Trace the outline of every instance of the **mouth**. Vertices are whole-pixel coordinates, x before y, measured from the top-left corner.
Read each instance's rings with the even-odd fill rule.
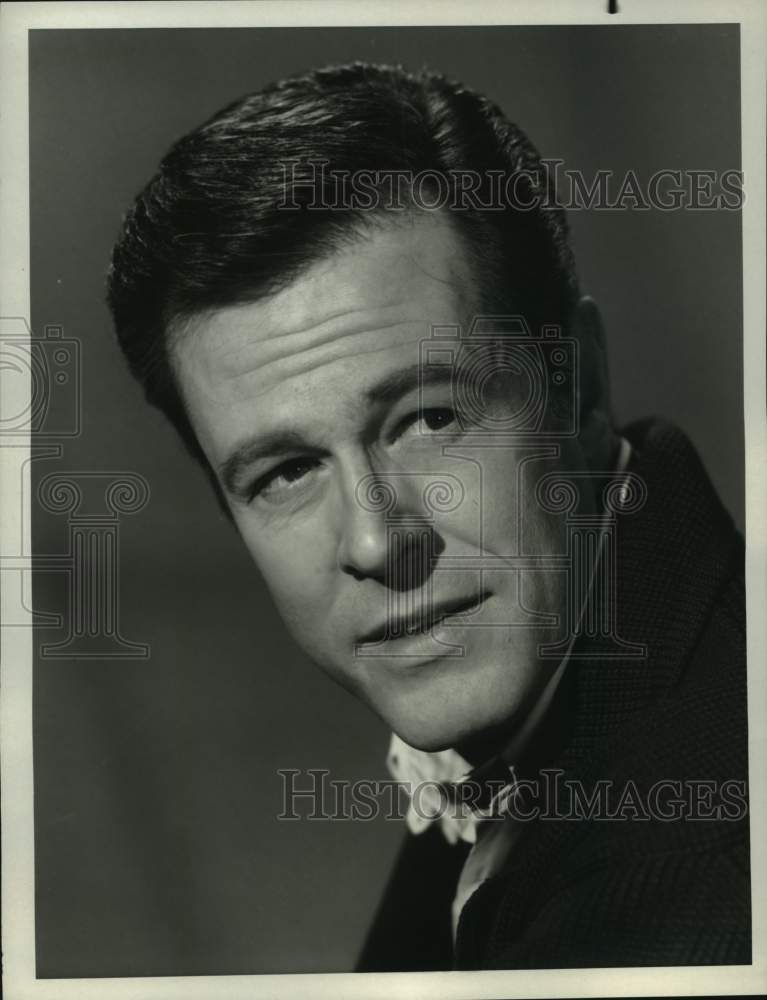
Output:
[[[391,617],[366,633],[358,639],[358,646],[379,644],[385,641],[404,639],[412,636],[429,633],[439,623],[448,621],[454,618],[474,614],[482,605],[490,595],[490,591],[483,591],[477,594],[434,603],[430,606],[414,610],[410,614]]]

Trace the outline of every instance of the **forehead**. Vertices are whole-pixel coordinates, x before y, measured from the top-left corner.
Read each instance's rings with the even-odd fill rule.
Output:
[[[382,374],[418,362],[421,341],[429,337],[432,325],[465,323],[475,305],[475,288],[463,243],[447,220],[424,212],[391,224],[372,226],[348,246],[308,268],[301,276],[277,294],[258,302],[225,308],[193,319],[177,338],[172,359],[193,424],[199,435],[219,445],[224,423],[232,435],[258,411],[260,417],[273,416],[306,404],[308,395],[316,405],[324,396],[336,399],[354,391],[362,393]]]

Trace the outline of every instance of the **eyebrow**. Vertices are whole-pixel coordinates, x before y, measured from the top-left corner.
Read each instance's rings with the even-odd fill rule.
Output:
[[[299,431],[284,429],[255,435],[238,446],[218,468],[218,475],[229,494],[237,494],[241,488],[241,481],[246,470],[258,460],[288,453],[304,450],[308,447],[305,437]],[[394,403],[408,393],[419,387],[450,384],[452,380],[452,366],[425,368],[419,363],[410,367],[391,373],[361,394],[362,401],[368,405],[382,405]]]
[[[246,470],[258,460],[307,448],[304,436],[295,431],[285,430],[261,434],[244,442],[220,465],[218,471],[220,479],[228,492],[232,494],[239,493],[243,476]]]
[[[453,376],[453,366],[449,365],[430,367],[425,367],[419,362],[407,368],[391,373],[366,391],[363,395],[364,400],[371,404],[383,404],[395,402],[400,398],[416,388],[437,385],[451,384]]]

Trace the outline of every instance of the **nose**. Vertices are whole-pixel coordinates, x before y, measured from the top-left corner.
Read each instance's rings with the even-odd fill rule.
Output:
[[[340,533],[338,559],[341,570],[357,579],[374,579],[393,590],[409,590],[419,588],[432,572],[434,560],[441,550],[440,540],[416,503],[412,486],[405,481],[376,475],[368,469],[361,474],[344,476],[343,497],[339,527]]]
[[[387,512],[378,504],[367,504],[359,489],[355,488],[363,479],[351,480],[344,484],[340,515],[340,532],[338,558],[340,569],[358,579],[372,578],[384,582],[386,575],[387,553],[388,549]]]

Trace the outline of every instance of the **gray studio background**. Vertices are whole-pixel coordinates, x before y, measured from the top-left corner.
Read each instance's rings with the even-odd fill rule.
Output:
[[[33,330],[56,324],[82,344],[83,432],[65,444],[63,458],[33,462],[34,481],[55,470],[133,471],[149,481],[152,499],[143,511],[120,521],[120,627],[125,638],[151,645],[148,661],[38,661],[35,674],[36,914],[38,975],[67,977],[350,970],[403,831],[397,822],[277,822],[282,790],[277,768],[328,768],[335,779],[383,778],[387,733],[376,719],[318,672],[286,637],[255,570],[168,426],[148,408],[121,365],[103,299],[105,267],[123,212],[173,140],[233,99],[280,76],[325,63],[362,59],[436,68],[492,96],[531,136],[541,152],[591,176],[600,168],[648,176],[661,168],[726,170],[740,167],[738,28],[719,25],[654,27],[33,31],[30,48],[32,284]],[[582,286],[601,303],[609,335],[616,409],[622,420],[655,413],[676,421],[695,441],[723,498],[741,526],[743,501],[740,218],[736,212],[577,212],[570,215]],[[34,508],[34,550],[61,553],[67,546],[66,518]],[[61,574],[39,573],[35,579],[35,603],[43,610],[66,610]],[[37,632],[37,643],[62,637],[51,629]]]

